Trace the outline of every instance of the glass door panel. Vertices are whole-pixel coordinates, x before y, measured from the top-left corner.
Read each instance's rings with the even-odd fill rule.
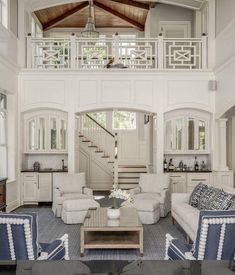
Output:
[[[45,124],[45,118],[41,117],[38,120],[38,149],[41,150],[45,150],[46,148],[45,141],[46,137]]]
[[[202,150],[206,150],[206,125],[205,121],[199,120],[198,125],[198,149],[204,151]]]
[[[195,148],[195,119],[191,118],[189,118],[188,121],[188,150],[194,150]]]
[[[172,121],[167,121],[166,124],[166,148],[167,152],[169,150],[173,150],[173,136],[172,125]]]
[[[28,126],[28,148],[31,152],[32,151],[39,149],[37,148],[36,135],[36,119],[33,119],[29,121]]]
[[[176,140],[175,140],[176,142],[176,150],[182,150],[183,143],[182,138],[183,140],[183,121],[180,117],[180,119],[176,119],[175,123],[176,137],[175,136]]]
[[[60,120],[60,149],[62,150],[66,150],[67,144],[67,125],[65,120]]]
[[[51,118],[50,121],[50,149],[52,150],[56,150],[58,148],[57,143],[57,119],[55,118]]]

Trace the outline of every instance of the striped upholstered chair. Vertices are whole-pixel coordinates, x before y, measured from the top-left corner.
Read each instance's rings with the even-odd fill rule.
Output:
[[[57,239],[53,242],[49,244],[38,244],[38,219],[35,213],[26,214],[28,213],[8,214],[0,213],[0,260],[55,260],[68,259],[68,236],[66,233],[61,239]]]
[[[166,236],[166,253],[165,260],[186,260],[184,259],[192,260],[233,260],[235,253],[235,210],[231,211],[200,211],[199,222],[196,240],[196,242],[192,245],[187,244],[179,240],[174,238],[168,234]]]

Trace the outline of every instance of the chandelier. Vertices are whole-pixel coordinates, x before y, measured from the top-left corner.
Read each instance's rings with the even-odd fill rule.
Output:
[[[89,14],[86,25],[84,29],[81,33],[82,37],[87,38],[95,38],[99,37],[99,32],[96,30],[94,20],[92,16],[91,15],[91,8],[93,5],[93,0],[89,0]]]

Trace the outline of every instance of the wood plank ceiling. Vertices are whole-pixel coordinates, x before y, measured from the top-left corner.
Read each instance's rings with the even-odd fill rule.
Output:
[[[148,12],[150,8],[150,5],[154,5],[151,1],[129,0],[93,0],[94,6],[94,14],[95,24],[97,28],[110,28],[114,27],[121,28],[127,28],[132,27],[137,29],[143,31]],[[59,28],[84,28],[86,23],[89,12],[89,4],[88,0],[83,2],[73,3],[60,5],[38,10],[34,12],[38,19],[41,23],[45,31],[50,29],[54,27]]]

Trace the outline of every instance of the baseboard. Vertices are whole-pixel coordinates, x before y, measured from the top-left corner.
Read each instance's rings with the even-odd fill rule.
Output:
[[[13,201],[9,203],[8,204],[6,210],[7,212],[11,212],[18,208],[19,206],[20,208],[20,204],[19,200],[14,200],[16,201]]]

